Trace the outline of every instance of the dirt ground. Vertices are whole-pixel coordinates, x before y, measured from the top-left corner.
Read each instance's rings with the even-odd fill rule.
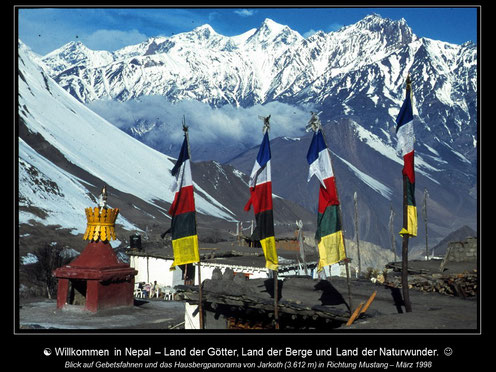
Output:
[[[377,291],[376,297],[365,314],[350,326],[343,325],[336,330],[340,332],[354,332],[358,330],[379,330],[405,331],[425,330],[437,332],[458,330],[464,332],[476,332],[478,328],[478,303],[476,298],[462,298],[433,293],[426,293],[414,290],[409,290],[412,307],[412,312],[406,314],[402,301],[401,291],[376,284],[364,279],[351,281],[352,308],[356,308],[358,304],[367,300],[373,292]],[[91,313],[77,306],[69,306],[62,310],[56,309],[56,300],[37,298],[21,299],[19,311],[19,328],[23,330],[30,329],[100,330],[128,329],[133,330],[161,330],[168,331],[172,328],[177,331],[184,329],[184,302],[156,300],[136,300],[135,306],[102,310],[96,313]],[[346,278],[332,278],[331,283],[348,302],[349,297]]]
[[[19,317],[19,328],[23,330],[34,329],[59,330],[96,330],[149,329],[153,330],[160,329],[168,330],[173,327],[179,329],[184,328],[184,303],[175,301],[151,300],[136,300],[133,307],[119,307],[111,309],[104,309],[94,313],[85,310],[80,306],[68,305],[62,309],[56,309],[56,299],[31,298],[20,300]]]
[[[352,282],[351,290],[352,294],[353,308],[366,301],[373,291],[377,291],[377,295],[364,316],[356,321],[351,326],[340,328],[352,330],[358,329],[393,330],[420,330],[447,331],[457,330],[470,331],[476,331],[478,327],[478,303],[475,297],[466,299],[435,293],[428,293],[410,289],[409,294],[413,312],[407,313],[403,304],[401,289],[389,288],[382,285],[376,285],[364,280]],[[347,291],[344,279],[338,282],[333,281],[333,285],[347,298]]]

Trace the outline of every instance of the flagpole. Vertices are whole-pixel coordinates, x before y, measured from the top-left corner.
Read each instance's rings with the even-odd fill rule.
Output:
[[[272,195],[268,192],[264,191],[264,197],[267,204],[269,199],[271,206],[270,210],[271,214],[269,219],[263,223],[269,221],[272,226],[270,231],[267,230],[267,226],[258,225],[259,220],[257,220],[257,229],[262,229],[259,237],[266,260],[266,266],[269,270],[268,275],[273,275],[274,317],[274,329],[279,330],[279,322],[278,299],[279,295],[278,282],[278,270],[274,270],[273,267],[278,265],[277,252],[275,245],[275,235],[273,223],[272,204]],[[262,172],[265,173],[266,180],[259,184],[266,183],[271,185],[270,174],[270,168],[266,169],[270,163],[270,145],[268,132],[270,131],[270,119],[271,115],[266,117],[262,116],[258,116],[263,122],[263,140],[258,153],[265,159],[259,161],[258,156],[253,167],[249,183],[251,196],[244,208],[247,212],[253,203],[257,190],[258,175]],[[256,219],[261,212],[257,205],[254,209]],[[253,229],[253,220],[252,227]]]
[[[343,246],[346,258],[345,259],[346,276],[348,292],[349,301],[349,305],[350,315],[353,311],[352,300],[352,296],[350,283],[349,262],[347,254],[345,240],[343,231]],[[328,148],[324,133],[320,121],[317,117],[318,122],[317,120],[316,124],[315,122],[316,128],[314,129],[316,133],[320,128],[322,135],[326,148],[330,155],[330,149]],[[342,225],[343,221],[341,207],[341,205],[339,202],[338,209],[339,218]],[[332,157],[333,156],[329,156],[331,168],[333,174],[336,180],[337,179],[334,170]],[[337,200],[340,200],[339,197],[337,185],[337,181],[335,183],[335,188]],[[311,121],[314,119],[312,117]]]
[[[275,329],[278,331],[280,327],[279,322],[278,301],[278,292],[279,294],[278,285],[278,271],[274,270],[273,269],[274,283],[274,311]]]
[[[204,329],[203,308],[202,282],[201,277],[201,265],[200,261],[201,261],[199,252],[198,251],[198,256],[199,258],[197,268],[198,266],[198,281],[199,281],[198,285],[199,291],[199,325],[200,329]],[[188,155],[191,163],[191,157],[189,140],[188,125],[187,127],[185,121],[185,117],[183,114],[183,123],[182,123],[184,134],[186,138],[188,146]],[[195,229],[197,225],[196,220],[196,213],[194,214],[195,224]]]
[[[303,229],[303,224],[302,220],[298,220],[297,219],[296,224],[298,228],[297,237],[299,245],[300,255],[300,256],[303,262],[304,270],[305,275],[308,275],[308,269],[305,257],[303,242],[303,232],[302,227]]]
[[[427,214],[427,202],[428,192],[426,188],[424,188],[424,201],[422,211],[425,227],[425,237],[426,261],[427,261],[429,256],[428,249],[428,227],[427,225],[428,221]]]
[[[408,279],[408,251],[409,235],[407,234],[403,234],[402,247],[402,284],[403,298],[406,312],[412,312],[411,304],[409,296]],[[407,226],[408,213],[407,210],[408,206],[407,201],[407,176],[403,174],[403,226]]]
[[[391,237],[391,243],[392,251],[394,255],[394,261],[395,263],[397,259],[396,254],[396,248],[394,230],[394,213],[393,208],[391,203],[390,211],[390,215],[389,226]]]
[[[349,302],[350,314],[353,312],[352,297],[350,282],[349,262],[346,247],[344,235],[344,230],[343,233],[343,246],[346,258],[345,259],[346,277],[348,292]],[[338,207],[339,219],[340,217],[341,224],[343,224],[343,221],[341,208],[341,204],[339,204]],[[335,183],[336,196],[338,200],[340,200],[337,187],[337,180]],[[336,177],[334,171],[332,157],[330,157],[331,167],[331,168],[335,178]],[[331,151],[329,149],[326,144],[327,151]],[[325,138],[323,132],[324,141],[325,143]]]
[[[409,233],[402,234],[402,285],[403,299],[405,307],[406,312],[411,312],[412,310],[411,304],[409,296],[408,279],[408,253]],[[408,224],[408,205],[407,182],[407,175],[403,174],[403,227],[407,228]],[[411,82],[410,77],[408,74],[406,84],[406,95],[411,94]]]
[[[354,202],[355,222],[355,228],[356,240],[357,248],[358,268],[358,275],[356,276],[360,277],[361,271],[361,261],[359,243],[358,219],[358,208],[357,193],[355,190],[354,197]]]
[[[276,270],[272,270],[273,275],[274,279],[274,313],[275,329],[278,330],[280,329],[279,319],[278,302],[279,293],[278,282],[278,271]],[[264,133],[270,131],[270,118],[271,114],[267,117],[260,117],[264,122],[263,134]]]

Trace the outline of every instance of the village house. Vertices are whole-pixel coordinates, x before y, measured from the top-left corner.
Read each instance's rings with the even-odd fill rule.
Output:
[[[200,265],[196,264],[183,265],[174,270],[169,270],[174,259],[171,247],[166,244],[144,244],[142,248],[130,248],[125,252],[129,257],[129,265],[138,272],[135,278],[135,283],[156,283],[159,288],[170,291],[177,285],[186,284],[198,285],[198,267],[200,267],[202,280],[210,279],[215,268],[220,269],[223,273],[227,267],[237,273],[241,273],[249,279],[270,278],[270,270],[265,267],[265,260],[261,248],[239,245],[236,241],[231,242],[207,243],[200,243],[200,254],[201,260]],[[294,275],[308,275],[312,277],[317,277],[316,268],[318,258],[316,254],[309,255],[306,265],[306,274],[305,273],[305,265],[298,256],[298,251],[283,248],[284,242],[278,249],[279,263],[279,277]],[[328,270],[327,275],[332,274]]]
[[[145,242],[137,244],[133,243],[136,237],[131,237],[131,248],[126,251],[130,266],[138,272],[135,278],[135,296],[139,298],[150,295],[166,299],[173,299],[185,301],[185,329],[199,329],[198,302],[184,294],[184,288],[198,288],[198,270],[201,270],[201,279],[203,283],[212,286],[212,281],[221,277],[234,279],[216,283],[232,289],[232,284],[243,281],[242,286],[255,286],[265,282],[273,282],[272,272],[267,268],[262,248],[249,245],[256,245],[241,239],[212,243],[200,243],[200,263],[182,265],[171,271],[170,267],[174,259],[172,248],[166,241],[158,242]],[[305,262],[300,258],[298,241],[290,237],[276,239],[279,264],[278,279],[282,282],[295,277],[304,277],[310,279],[318,279],[322,277],[337,276],[345,277],[346,273],[345,265],[337,264],[326,267],[323,273],[317,273],[318,255],[315,248],[305,245]],[[206,300],[207,309],[204,316],[209,328],[223,328],[252,327],[248,324],[240,324],[236,317],[231,316],[231,305],[212,303]],[[269,314],[259,309],[261,323],[252,326],[259,327],[266,326]],[[147,284],[157,287],[152,293],[143,294],[143,286]],[[328,314],[323,317],[319,317],[319,321],[330,322],[334,321],[334,314]],[[220,317],[217,313],[221,310],[227,312]],[[316,316],[312,310],[310,317]],[[216,307],[217,311],[213,311],[212,306]],[[303,315],[307,319],[309,314]]]

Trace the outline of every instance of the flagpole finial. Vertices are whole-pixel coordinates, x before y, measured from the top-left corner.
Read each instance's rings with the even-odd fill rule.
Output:
[[[318,114],[311,111],[311,117],[305,129],[307,133],[308,132],[312,129],[315,133],[316,132],[320,129],[322,129],[322,125],[320,120]]]
[[[259,119],[263,120],[263,132],[264,134],[268,131],[270,130],[270,119],[271,115],[269,114],[270,115],[266,117],[262,116],[259,115]]]
[[[102,189],[102,191],[100,195],[99,196],[99,206],[102,208],[107,208],[107,196],[106,185],[104,185]]]
[[[182,127],[184,132],[185,132],[186,135],[188,131],[188,129],[189,128],[186,124],[185,120],[185,116],[183,115]]]

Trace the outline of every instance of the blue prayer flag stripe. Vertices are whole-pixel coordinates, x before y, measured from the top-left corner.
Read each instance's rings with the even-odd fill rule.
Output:
[[[326,149],[326,147],[323,136],[320,130],[316,133],[314,133],[311,144],[308,151],[307,156],[307,160],[309,164],[311,164],[316,160],[318,159],[319,155],[319,154],[322,150]]]
[[[257,156],[257,161],[262,169],[271,158],[270,145],[270,143],[268,135],[268,130],[265,134]]]

